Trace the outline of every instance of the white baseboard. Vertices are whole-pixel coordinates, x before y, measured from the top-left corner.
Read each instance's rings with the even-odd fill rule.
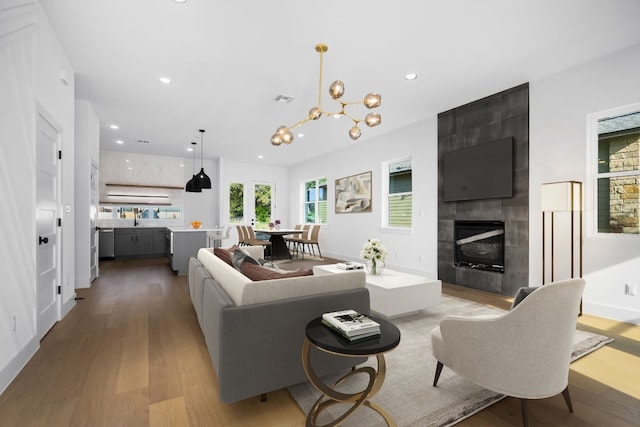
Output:
[[[60,317],[61,321],[62,320],[76,304],[76,298],[77,294],[74,292],[72,296],[67,301],[62,303]]]
[[[90,277],[86,276],[88,277],[81,278],[77,278],[76,276],[75,283],[75,289],[79,289],[90,288],[91,284]]]
[[[23,347],[23,348],[0,372],[0,394],[2,394],[35,353],[39,347],[39,342],[35,336]]]
[[[640,311],[636,311],[624,308],[596,303],[584,300],[583,303],[583,313],[615,320],[618,321],[640,325]]]

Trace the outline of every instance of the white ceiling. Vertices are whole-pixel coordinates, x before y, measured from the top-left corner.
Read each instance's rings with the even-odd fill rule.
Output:
[[[183,5],[170,0],[40,0],[43,7],[76,73],[76,97],[93,103],[101,122],[101,149],[192,158],[185,149],[200,138],[198,129],[204,129],[205,158],[222,157],[241,162],[289,165],[353,144],[366,144],[366,140],[474,100],[640,43],[640,0],[385,0],[327,0],[323,1],[285,0],[188,0]],[[327,93],[329,84],[338,78],[346,83],[345,101],[360,100],[370,91],[382,94],[382,125],[372,128],[362,126],[362,137],[355,143],[349,137],[350,120],[325,118],[299,128],[306,134],[287,146],[273,147],[269,139],[279,125],[291,125],[305,117],[309,109],[317,104],[319,55],[314,48],[319,41],[330,45],[324,57],[323,109],[336,111]],[[278,93],[296,97],[289,105],[274,102]],[[171,76],[173,83],[167,86],[158,82],[159,75]],[[418,80],[404,80],[407,72],[418,72]],[[116,132],[108,127],[114,122],[121,127]],[[115,139],[122,139],[126,144],[116,145]]]

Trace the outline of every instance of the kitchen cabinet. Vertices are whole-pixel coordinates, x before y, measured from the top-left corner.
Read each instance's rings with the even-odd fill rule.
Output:
[[[114,236],[115,258],[140,257],[166,256],[167,252],[167,232],[166,228],[115,228],[115,238]]]

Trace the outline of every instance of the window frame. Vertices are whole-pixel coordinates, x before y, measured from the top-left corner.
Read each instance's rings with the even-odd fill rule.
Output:
[[[329,201],[328,192],[328,178],[324,177],[309,178],[302,181],[301,186],[301,219],[301,225],[317,225],[326,226],[328,223],[328,199]],[[315,181],[315,200],[309,203],[306,196],[307,190],[307,184]],[[314,205],[314,217],[316,222],[307,222],[306,209],[307,205],[313,203]],[[321,201],[324,201],[327,206],[326,218],[326,222],[318,222],[316,221],[321,218],[319,206]],[[319,201],[320,190],[319,192],[320,182],[324,179],[326,188],[325,193],[325,200],[320,200]]]
[[[414,201],[413,180],[414,176],[413,172],[414,160],[412,154],[400,157],[382,162],[381,169],[382,170],[381,177],[382,182],[381,185],[381,204],[382,208],[381,221],[381,229],[398,233],[404,233],[411,234],[413,230],[414,218]],[[408,227],[402,227],[389,225],[390,216],[389,203],[390,197],[400,195],[411,195],[412,200],[411,215],[411,225]],[[412,189],[410,192],[396,193],[389,193],[390,174],[389,169],[392,164],[406,161],[409,161],[411,165],[411,185]]]
[[[588,145],[588,178],[587,183],[589,188],[587,194],[591,194],[591,201],[587,200],[588,205],[585,206],[588,216],[587,233],[590,235],[603,238],[622,239],[640,239],[640,233],[622,233],[602,232],[598,230],[599,217],[598,206],[599,206],[598,183],[599,179],[616,177],[633,176],[640,176],[640,170],[613,172],[599,172],[598,164],[599,158],[599,121],[603,119],[624,115],[636,112],[640,112],[640,103],[631,104],[598,112],[587,115],[587,129],[588,137],[586,138]]]

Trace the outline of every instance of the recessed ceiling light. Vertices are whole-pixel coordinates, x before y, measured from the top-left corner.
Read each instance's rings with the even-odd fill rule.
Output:
[[[258,159],[263,159],[263,155],[258,155],[258,157],[257,155]]]
[[[126,169],[130,170],[133,170],[133,167],[129,167]]]
[[[160,78],[159,76],[159,81],[164,84],[171,84],[172,81],[171,78],[165,76],[161,76]]]
[[[187,151],[192,152],[193,150],[194,149],[190,147],[186,149]]]
[[[180,169],[181,168],[184,168],[186,166],[183,164],[179,164]]]
[[[186,3],[186,0],[173,0],[174,2],[179,3]]]
[[[116,130],[120,128],[119,127],[117,124],[111,124],[109,127],[112,129]]]
[[[123,143],[124,145],[124,141],[122,140],[116,140],[115,142],[118,144],[122,145]]]
[[[297,136],[300,138],[304,137],[304,134],[303,133],[299,133]]]
[[[413,80],[417,79],[418,75],[415,73],[409,73],[405,75],[405,79],[408,80]]]

